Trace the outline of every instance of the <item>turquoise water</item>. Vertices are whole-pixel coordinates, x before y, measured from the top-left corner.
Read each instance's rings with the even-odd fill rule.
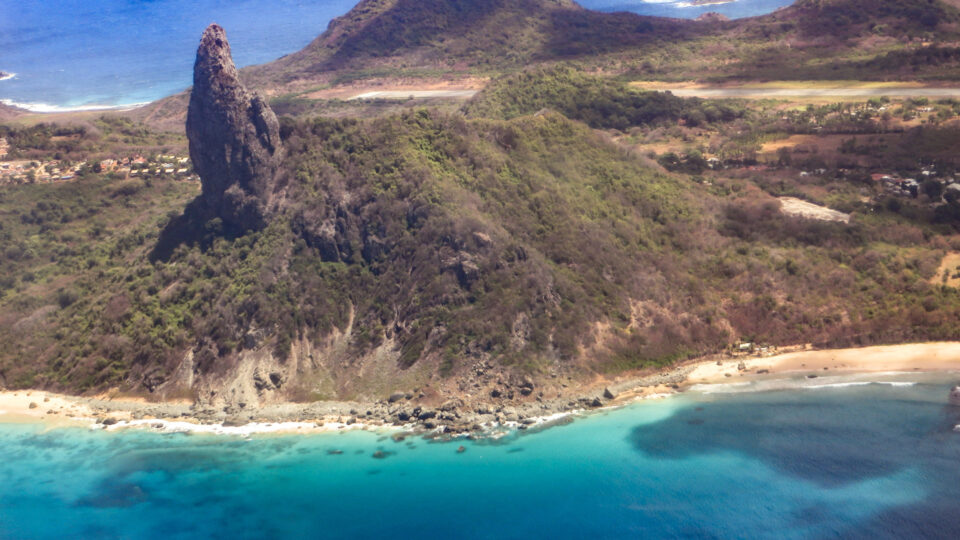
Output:
[[[128,105],[152,101],[183,90],[191,84],[192,64],[201,33],[210,22],[218,22],[227,29],[236,62],[241,66],[264,63],[299,50],[323,32],[332,18],[348,12],[357,0],[72,0],[42,1],[0,0],[0,71],[17,74],[14,79],[0,80],[0,99],[39,111]],[[637,0],[582,0],[582,5],[591,9],[633,11],[641,14],[693,18],[707,11],[718,11],[732,18],[762,14],[788,4],[792,0],[742,0],[726,5],[684,8],[677,2],[654,3]]]
[[[696,393],[592,415],[563,426],[489,442],[431,443],[415,437],[397,443],[381,434],[360,431],[318,435],[241,438],[132,431],[107,433],[76,428],[45,431],[38,425],[0,424],[0,538],[345,538],[388,537],[411,538],[689,538],[960,537],[960,433],[952,431],[960,412],[943,404],[950,381],[926,380],[912,386],[870,385],[723,394]],[[378,449],[388,453],[384,459],[372,457]]]

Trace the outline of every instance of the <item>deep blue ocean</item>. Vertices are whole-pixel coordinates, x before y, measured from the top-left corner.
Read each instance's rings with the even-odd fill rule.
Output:
[[[351,10],[356,0],[0,0],[0,71],[16,74],[15,78],[0,81],[0,99],[41,111],[126,105],[151,101],[183,90],[191,84],[192,64],[201,33],[210,22],[218,22],[227,29],[236,62],[241,66],[267,62],[301,49],[325,30],[330,20]],[[646,2],[639,0],[580,0],[585,7],[607,11],[627,11],[669,17],[694,18],[707,11],[718,11],[732,18],[759,15],[789,4],[793,0],[743,0],[716,6],[684,7],[684,1]]]
[[[960,420],[960,409],[946,406],[946,393],[955,376],[893,376],[883,384],[824,384],[816,388],[755,391],[750,387],[724,386],[731,393],[689,392],[681,396],[594,414],[536,433],[511,435],[494,442],[433,443],[414,437],[397,443],[383,434],[359,431],[316,435],[240,437],[63,428],[47,431],[33,424],[0,424],[0,538],[637,538],[960,538],[960,434],[953,429]],[[372,457],[380,449],[386,458]]]

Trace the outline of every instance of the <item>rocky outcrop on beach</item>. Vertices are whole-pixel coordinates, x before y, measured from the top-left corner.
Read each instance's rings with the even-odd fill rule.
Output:
[[[949,396],[949,404],[956,406],[960,406],[960,385],[955,385],[951,390]]]
[[[194,70],[194,84],[190,98],[186,127],[191,160],[202,181],[202,205],[208,214],[222,219],[225,226],[243,231],[262,227],[268,213],[282,154],[278,120],[262,96],[248,92],[240,81],[223,27],[213,24],[204,33],[197,54]]]

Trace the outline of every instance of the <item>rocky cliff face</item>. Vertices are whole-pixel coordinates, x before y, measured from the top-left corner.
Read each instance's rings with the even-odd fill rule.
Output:
[[[199,47],[194,69],[194,84],[190,99],[186,125],[191,159],[202,181],[202,205],[210,217],[220,217],[227,227],[243,230],[261,228],[268,213],[271,200],[275,194],[275,184],[282,152],[277,118],[261,96],[248,92],[239,79],[224,29],[214,23],[205,30]]]

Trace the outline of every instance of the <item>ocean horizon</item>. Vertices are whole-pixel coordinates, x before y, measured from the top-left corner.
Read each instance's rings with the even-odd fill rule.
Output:
[[[200,36],[206,26],[215,21],[226,28],[238,67],[265,63],[299,50],[322,33],[333,18],[349,11],[358,0],[277,0],[197,1],[175,0],[66,0],[55,3],[0,0],[0,71],[15,75],[0,81],[0,102],[40,112],[54,112],[131,107],[178,93],[191,85],[192,62]],[[732,18],[761,15],[790,4],[793,0],[738,0],[725,4],[694,6],[683,0],[663,2],[636,0],[581,0],[584,7],[601,11],[629,11],[645,15],[693,19],[706,12],[718,12]]]
[[[800,379],[772,382],[704,387],[663,400],[650,400],[585,415],[572,422],[535,433],[513,431],[499,439],[429,441],[414,435],[395,442],[390,431],[349,431],[311,435],[228,436],[154,433],[148,430],[105,431],[82,428],[47,429],[41,424],[0,424],[0,537],[9,538],[242,538],[265,537],[300,538],[418,537],[495,538],[825,538],[958,538],[960,518],[955,511],[960,491],[960,432],[960,408],[946,406],[946,396],[955,374],[873,374],[815,384]]]

